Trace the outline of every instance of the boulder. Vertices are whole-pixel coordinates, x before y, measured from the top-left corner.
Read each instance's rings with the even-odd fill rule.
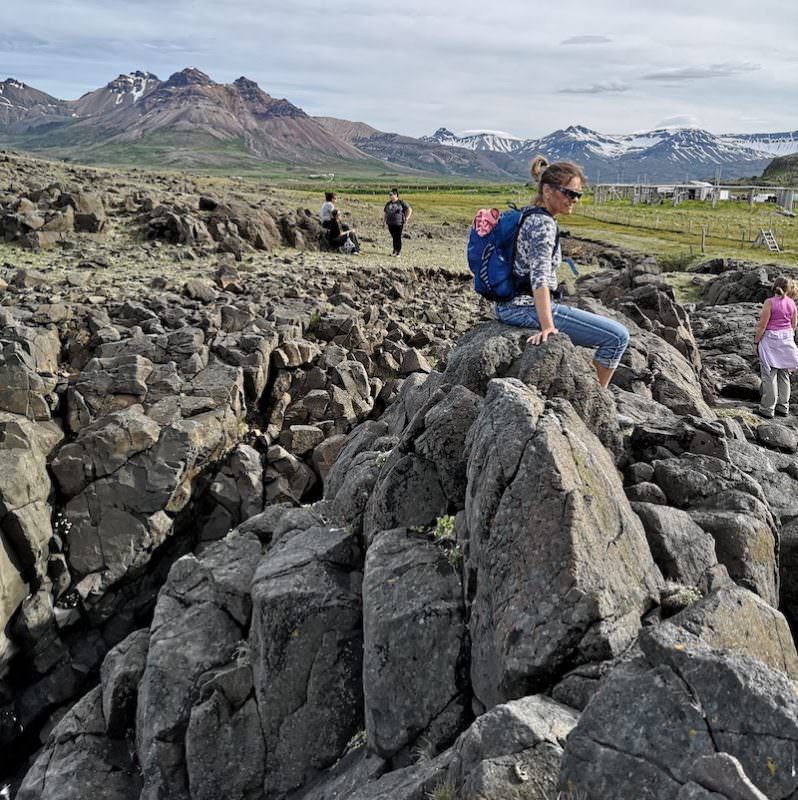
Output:
[[[110,738],[122,738],[127,730],[133,727],[136,716],[136,703],[139,684],[145,669],[149,642],[149,630],[141,629],[129,635],[106,655],[101,667],[102,709],[107,733]]]
[[[192,708],[186,732],[185,744],[189,794],[192,800],[217,800],[222,797],[241,798],[261,796],[266,755],[257,705],[253,693],[252,673],[247,650],[241,645],[232,664],[212,671],[204,676],[198,700]]]
[[[49,420],[51,416],[51,398],[57,383],[52,376],[42,376],[36,370],[36,359],[21,343],[0,338],[0,411],[23,415],[33,420]]]
[[[630,797],[674,798],[694,776],[693,765],[699,758],[725,752],[737,759],[753,784],[767,797],[790,797],[798,788],[798,779],[791,767],[792,755],[798,741],[798,698],[788,677],[753,658],[709,647],[686,631],[667,622],[645,631],[640,638],[640,654],[615,668],[587,706],[566,743],[559,788],[579,795],[624,800]]]
[[[143,452],[134,454],[113,472],[90,483],[66,504],[63,517],[70,526],[69,564],[74,573],[87,578],[84,594],[99,595],[121,578],[147,563],[154,552],[172,532],[172,515],[184,508],[190,500],[195,481],[205,467],[220,457],[238,437],[238,421],[230,411],[220,409],[177,422],[162,429],[158,442]]]
[[[668,621],[677,625],[697,637],[709,647],[752,657],[785,674],[794,681],[798,681],[798,655],[786,621],[782,614],[753,593],[729,581],[715,589]]]
[[[770,511],[761,485],[732,464],[713,456],[688,454],[655,462],[655,480],[667,496],[669,504],[685,509],[697,524],[714,538],[716,555],[719,562],[725,566],[734,580],[757,594],[774,607],[778,606],[777,524]]]
[[[578,712],[542,695],[534,695],[498,705],[478,718],[458,739],[453,748],[446,780],[459,800],[480,800],[484,798],[501,798],[505,800],[548,800],[555,796],[563,749],[567,736],[577,723]]]
[[[487,708],[545,687],[577,664],[611,658],[632,642],[640,626],[640,618],[653,604],[663,580],[652,559],[641,523],[629,506],[611,458],[566,402],[553,403],[548,410],[539,394],[513,378],[491,382],[482,411],[472,427],[468,442],[468,485],[465,510],[469,541],[466,569],[473,576],[471,621],[472,651],[471,677],[476,697]]]
[[[546,344],[537,347],[525,343],[531,331],[495,322],[481,325],[459,340],[458,345],[449,356],[444,376],[446,380],[465,386],[478,394],[484,394],[488,381],[495,377],[516,377],[528,386],[534,386],[545,398],[566,398],[591,431],[612,451],[619,457],[622,451],[621,438],[612,396],[598,386],[590,355],[584,348],[575,347],[565,335],[551,338]]]
[[[665,578],[688,585],[696,585],[706,570],[717,563],[714,539],[692,520],[688,512],[665,505],[653,504],[649,502],[632,502],[632,509],[641,519],[653,558]]]
[[[48,422],[36,423],[23,416],[0,412],[0,532],[2,532],[4,561],[10,556],[14,565],[13,570],[21,573],[22,582],[37,588],[46,577],[52,530],[51,483],[47,467],[48,457],[61,441],[63,434],[55,424]],[[3,611],[8,613],[0,613],[0,630],[10,618],[9,604],[19,591],[19,584],[9,571],[10,563],[2,570],[7,588]]]
[[[19,800],[81,800],[87,796],[120,800],[138,800],[141,787],[141,778],[132,757],[127,740],[107,737],[102,710],[102,691],[98,685],[70,710],[49,734],[42,750],[26,775],[16,795]]]
[[[267,756],[264,790],[266,798],[282,798],[337,762],[354,733],[362,727],[362,607],[361,603],[362,559],[356,535],[340,529],[312,527],[277,542],[258,566],[252,581],[253,616],[249,641],[254,684]]]
[[[402,528],[379,533],[368,550],[364,570],[363,595],[364,632],[363,679],[367,741],[371,750],[388,760],[422,740],[426,751],[431,755],[444,749],[462,729],[467,715],[466,627],[460,575],[447,559],[446,552],[433,541]]]
[[[250,534],[230,537],[210,547],[200,559],[187,555],[175,562],[159,595],[151,627],[146,664],[139,686],[136,716],[136,749],[143,782],[141,798],[152,800],[158,797],[189,798],[187,782],[192,768],[185,763],[185,732],[190,721],[193,707],[202,703],[201,678],[235,661],[236,647],[243,638],[250,621],[251,605],[249,585],[261,553],[260,542]]]

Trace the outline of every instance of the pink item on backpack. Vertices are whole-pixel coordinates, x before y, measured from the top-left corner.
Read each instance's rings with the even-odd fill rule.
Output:
[[[473,226],[480,237],[484,237],[490,233],[499,221],[500,213],[498,209],[494,208],[487,209],[483,208],[478,211],[474,219]]]

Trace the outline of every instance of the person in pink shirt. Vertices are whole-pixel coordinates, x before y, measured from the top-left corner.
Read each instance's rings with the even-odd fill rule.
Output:
[[[773,419],[774,415],[785,416],[789,415],[790,385],[790,371],[798,368],[798,349],[794,338],[798,315],[794,298],[798,295],[798,284],[795,280],[782,276],[774,281],[771,297],[764,302],[758,325],[755,334],[755,342],[761,370],[761,400],[757,413],[764,418]]]

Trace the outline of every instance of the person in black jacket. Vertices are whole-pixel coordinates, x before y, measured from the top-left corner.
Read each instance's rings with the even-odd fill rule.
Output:
[[[354,229],[349,229],[349,227],[341,221],[339,211],[334,209],[331,215],[330,224],[328,230],[328,240],[331,246],[338,248],[343,247],[345,252],[350,252],[356,255],[360,253],[360,246]],[[347,242],[352,243],[347,246]]]
[[[412,214],[412,208],[403,200],[399,199],[399,190],[395,187],[390,190],[388,203],[384,206],[384,223],[388,228],[391,234],[393,242],[393,249],[392,256],[399,256],[402,248],[402,235],[403,229],[409,220]]]

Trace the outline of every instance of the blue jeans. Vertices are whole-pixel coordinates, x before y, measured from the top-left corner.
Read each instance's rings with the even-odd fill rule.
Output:
[[[612,369],[617,367],[629,341],[629,332],[623,325],[610,318],[601,316],[590,312],[552,302],[552,315],[554,326],[559,332],[567,335],[574,344],[585,347],[597,348],[594,357],[595,361],[605,367]],[[496,316],[501,322],[516,326],[541,329],[534,304],[524,305],[508,303],[496,303]]]

